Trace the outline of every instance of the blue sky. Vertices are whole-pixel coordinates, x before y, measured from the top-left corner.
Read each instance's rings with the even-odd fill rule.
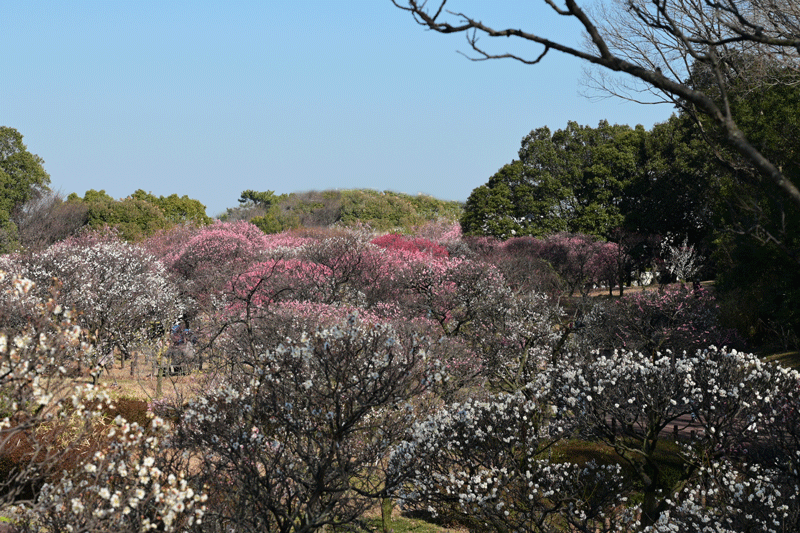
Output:
[[[564,128],[569,120],[594,126],[600,121],[649,127],[670,117],[671,107],[645,106],[615,100],[591,101],[581,96],[582,62],[553,53],[535,67],[510,61],[472,62],[457,53],[469,49],[462,35],[445,36],[426,32],[388,0],[200,1],[24,1],[4,4],[0,21],[4,44],[3,82],[0,86],[0,124],[20,130],[29,149],[43,158],[54,189],[67,193],[103,189],[118,199],[140,188],[157,195],[186,194],[203,202],[212,217],[235,205],[243,189],[272,190],[281,193],[311,190],[361,188],[428,194],[443,199],[465,201],[470,192],[516,156],[522,137],[536,127]],[[544,2],[452,1],[452,8],[475,14],[486,23],[530,28],[577,45],[581,40],[579,28],[550,13]],[[512,42],[483,40],[498,51]]]

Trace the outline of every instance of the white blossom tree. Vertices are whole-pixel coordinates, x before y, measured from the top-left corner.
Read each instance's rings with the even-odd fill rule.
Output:
[[[541,377],[541,385],[549,390],[548,402],[555,406],[563,423],[569,425],[586,438],[596,439],[610,446],[624,462],[630,465],[643,485],[642,523],[652,525],[668,507],[668,497],[695,476],[699,469],[713,460],[720,460],[758,442],[759,430],[769,419],[776,402],[781,402],[784,377],[790,374],[761,362],[755,355],[713,348],[679,356],[668,354],[658,357],[631,352],[618,352],[610,357],[601,356],[579,363],[557,364]],[[659,443],[676,424],[683,430],[696,432],[690,450],[682,454],[684,469],[677,486],[663,489],[663,471],[656,456]]]
[[[501,395],[486,401],[471,401],[449,405],[413,427],[408,438],[393,454],[393,466],[414,471],[412,481],[399,496],[406,501],[431,505],[433,510],[449,510],[468,522],[471,518],[495,531],[562,531],[566,524],[577,531],[691,531],[738,532],[797,531],[800,509],[797,501],[800,441],[798,386],[800,378],[796,372],[763,363],[755,355],[711,348],[692,355],[654,357],[629,352],[583,360],[573,359],[554,365],[528,386],[528,394]],[[548,452],[558,438],[572,437],[597,442],[616,454],[618,465],[580,467],[556,460]],[[677,453],[683,466],[678,476],[667,479],[658,452],[676,424],[683,442]],[[641,493],[635,504],[630,496]]]
[[[217,495],[208,504],[211,530],[312,532],[327,525],[347,524],[360,517],[371,501],[384,496],[407,474],[389,477],[383,467],[385,457],[415,416],[413,399],[433,384],[426,365],[429,357],[423,340],[383,323],[365,322],[354,315],[343,321],[322,322],[317,331],[304,332],[300,327],[278,344],[273,344],[269,332],[251,323],[242,323],[230,346],[238,346],[244,351],[236,356],[237,365],[221,385],[190,402],[182,418],[177,442],[181,448],[199,456],[202,461],[196,477]]]
[[[0,515],[9,519],[20,532],[174,531],[196,524],[202,519],[204,494],[181,477],[188,465],[183,457],[170,453],[164,443],[170,429],[158,418],[149,429],[118,417],[111,425],[103,419],[113,404],[107,394],[84,382],[69,379],[63,360],[90,350],[82,329],[73,319],[73,313],[58,302],[58,293],[46,298],[38,297],[34,282],[21,276],[0,271],[0,436],[0,461],[3,466],[0,482]]]
[[[393,451],[390,466],[396,470],[414,472],[409,482],[398,491],[398,497],[404,504],[428,509],[433,514],[445,514],[471,526],[502,532],[561,532],[566,524],[578,531],[595,531],[610,519],[619,500],[624,483],[618,465],[577,464],[551,461],[552,448],[565,434],[567,428],[550,423],[549,417],[536,400],[519,391],[513,394],[503,393],[484,400],[472,400],[447,406],[413,426],[409,438]]]
[[[17,260],[25,267],[25,272],[43,291],[55,283],[58,289],[59,303],[72,311],[76,320],[85,330],[98,348],[86,363],[93,367],[99,363],[112,364],[113,349],[118,349],[124,358],[129,358],[132,347],[142,341],[155,324],[167,329],[179,319],[183,306],[176,287],[162,263],[140,246],[122,241],[112,234],[87,233],[56,244],[39,253],[21,257]]]

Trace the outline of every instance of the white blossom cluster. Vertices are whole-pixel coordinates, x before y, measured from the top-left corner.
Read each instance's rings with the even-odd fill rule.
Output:
[[[415,415],[412,399],[424,392],[431,379],[424,374],[426,352],[416,339],[403,336],[386,324],[367,323],[353,315],[343,322],[289,339],[242,362],[220,386],[197,397],[186,408],[174,442],[187,453],[197,456],[202,462],[199,479],[223,499],[209,511],[209,519],[240,531],[282,530],[313,531],[327,524],[346,523],[356,518],[390,484],[400,482],[383,472],[383,460]],[[249,337],[252,344],[260,339]]]
[[[754,532],[777,533],[796,530],[798,522],[798,508],[797,501],[800,488],[796,479],[790,481],[779,471],[766,469],[759,465],[735,464],[729,459],[712,462],[700,470],[698,480],[676,495],[669,508],[649,530],[655,533],[665,533],[677,531],[696,531],[704,533]]]
[[[91,385],[70,380],[61,364],[67,351],[77,355],[89,349],[81,329],[55,299],[43,300],[37,296],[35,283],[18,275],[0,272],[0,407],[3,417],[0,423],[0,456],[14,459],[0,491],[0,515],[10,519],[20,531],[144,531],[154,529],[173,531],[200,520],[204,496],[180,477],[183,465],[164,448],[163,436],[170,433],[161,419],[153,419],[153,427],[146,430],[119,417],[109,429],[102,413],[112,407],[109,397]]]
[[[395,448],[389,463],[394,470],[414,472],[411,480],[396,494],[403,503],[460,517],[463,522],[500,531],[560,531],[567,524],[579,531],[643,531],[762,532],[795,531],[800,527],[800,468],[800,377],[796,372],[764,363],[754,355],[712,347],[694,354],[652,356],[626,352],[609,357],[567,358],[542,371],[535,381],[516,393],[496,395],[487,401],[472,400],[450,404],[412,427],[407,439]],[[624,477],[619,465],[572,465],[558,460],[556,441],[567,436],[600,441],[618,454],[619,462],[630,466]],[[671,438],[676,423],[684,443],[679,449],[684,470],[671,489],[664,486],[665,478],[655,454],[660,441]],[[641,499],[629,500],[632,491],[641,493]],[[631,489],[631,475],[639,488]]]
[[[505,301],[508,305],[501,307],[495,321],[503,335],[496,348],[495,361],[492,362],[491,379],[501,387],[516,390],[533,381],[538,374],[549,365],[558,349],[561,334],[553,327],[563,316],[563,309],[546,295],[539,293],[530,293],[522,295],[510,295]]]
[[[148,430],[119,416],[105,436],[108,440],[105,447],[78,463],[76,467],[64,473],[58,480],[45,484],[41,489],[35,502],[18,504],[9,510],[13,519],[32,531],[94,532],[99,531],[181,531],[194,524],[200,524],[205,511],[206,495],[190,486],[181,470],[186,466],[177,464],[174,459],[165,454],[162,439],[169,434],[169,427],[160,418],[154,418]]]
[[[688,245],[688,237],[685,237],[681,245],[675,245],[671,244],[676,238],[672,235],[668,235],[661,245],[662,251],[665,257],[665,261],[667,269],[675,278],[681,281],[685,281],[690,279],[697,274],[702,265],[702,257],[698,254],[693,245]]]
[[[597,356],[578,363],[571,361],[554,365],[541,375],[537,383],[541,390],[557,408],[560,417],[608,438],[613,437],[611,425],[616,421],[618,430],[630,435],[650,433],[653,438],[676,423],[686,429],[690,426],[709,448],[726,448],[748,436],[755,437],[788,392],[786,383],[797,383],[798,373],[764,363],[755,355],[711,347],[693,354],[658,354],[654,357],[635,352],[615,352],[611,357]]]
[[[59,304],[75,312],[76,320],[95,338],[99,348],[88,363],[93,366],[102,355],[116,347],[126,352],[153,322],[170,325],[176,321],[184,308],[176,287],[162,263],[142,247],[113,238],[85,237],[58,243],[38,254],[20,259],[26,275],[35,281],[41,292],[49,290],[55,280]]]
[[[455,513],[465,521],[500,531],[547,531],[562,520],[577,524],[603,523],[606,512],[611,512],[623,485],[619,465],[579,465],[551,460],[552,447],[562,435],[564,429],[549,423],[538,402],[519,392],[515,394],[502,393],[486,401],[471,400],[446,406],[425,420],[414,425],[408,438],[393,451],[390,462],[393,469],[413,471],[412,479],[398,492],[398,497],[405,505],[428,506],[429,511]]]

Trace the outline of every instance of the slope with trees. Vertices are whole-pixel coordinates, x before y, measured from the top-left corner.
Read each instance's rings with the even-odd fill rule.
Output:
[[[362,190],[340,190],[314,191],[277,195],[272,191],[243,191],[237,208],[230,208],[220,218],[225,221],[232,220],[249,220],[267,233],[275,233],[294,228],[324,227],[333,225],[348,226],[364,224],[378,231],[397,231],[410,232],[413,228],[422,226],[429,221],[442,220],[456,220],[461,214],[461,206],[458,202],[440,200],[424,195],[413,196],[389,191]]]

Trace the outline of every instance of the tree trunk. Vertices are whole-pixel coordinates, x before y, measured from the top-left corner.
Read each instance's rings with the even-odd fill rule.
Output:
[[[382,498],[381,503],[382,533],[389,533],[394,530],[392,530],[391,525],[392,525],[391,516],[393,508],[393,501],[389,498]]]
[[[156,388],[156,398],[162,398],[162,390],[163,370],[162,366],[163,360],[164,348],[160,347],[157,351],[156,368],[157,381]]]

